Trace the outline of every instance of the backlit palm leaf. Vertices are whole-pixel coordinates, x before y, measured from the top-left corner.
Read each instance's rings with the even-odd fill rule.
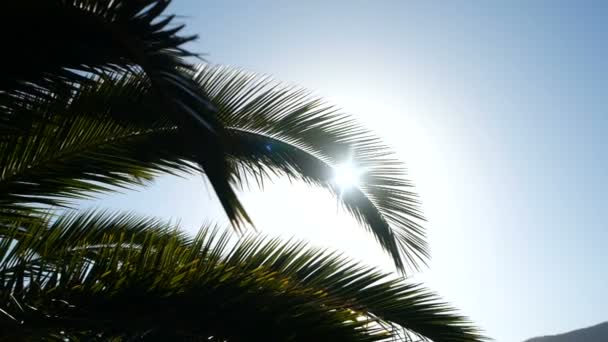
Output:
[[[353,118],[301,88],[284,85],[269,78],[224,67],[200,66],[195,75],[195,79],[219,110],[218,114],[230,135],[233,143],[230,151],[247,173],[263,178],[277,173],[325,187],[338,196],[345,208],[373,233],[381,245],[390,253],[399,269],[404,270],[407,266],[415,268],[429,256],[423,228],[420,223],[423,219],[418,203],[418,199],[406,177],[403,166],[394,156],[391,150],[375,136],[356,122]],[[358,188],[341,193],[334,181],[334,168],[347,160],[363,171]]]
[[[225,127],[227,138],[225,152],[234,164],[232,178],[239,185],[254,177],[259,181],[276,175],[299,179],[329,189],[354,216],[375,235],[379,242],[392,256],[399,270],[405,270],[407,266],[416,267],[428,254],[416,198],[400,164],[377,138],[354,122],[352,118],[293,88],[287,88],[256,76],[225,68],[201,67],[196,76],[198,91],[209,98],[219,109],[218,115]],[[22,209],[29,201],[61,206],[63,197],[85,196],[88,192],[107,190],[109,185],[125,186],[149,179],[161,172],[193,172],[202,170],[193,163],[205,158],[206,149],[183,137],[193,133],[178,126],[158,103],[147,83],[136,77],[119,76],[82,89],[70,101],[53,100],[38,106],[43,109],[52,108],[51,113],[34,125],[37,129],[29,134],[13,137],[0,146],[0,153],[6,157],[1,166],[0,190],[4,190],[0,196],[5,206],[19,204],[15,209]],[[341,193],[333,179],[333,166],[348,158],[365,171],[361,176],[360,187]]]
[[[220,341],[264,340],[269,341],[374,341],[405,340],[407,334],[414,334],[437,341],[484,341],[473,326],[421,286],[404,282],[326,251],[312,249],[300,242],[282,242],[253,235],[234,241],[227,232],[205,227],[194,239],[186,240],[171,226],[152,220],[120,215],[69,215],[49,225],[32,225],[0,228],[0,337],[10,340],[80,338],[86,340],[119,337],[123,339],[178,340],[201,338]],[[149,223],[149,230],[139,228]]]

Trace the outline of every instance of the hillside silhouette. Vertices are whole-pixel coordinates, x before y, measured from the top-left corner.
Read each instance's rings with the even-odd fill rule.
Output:
[[[524,342],[603,342],[608,341],[608,322],[604,322],[593,326],[581,329],[575,330],[565,333],[556,335],[537,337],[529,339]]]

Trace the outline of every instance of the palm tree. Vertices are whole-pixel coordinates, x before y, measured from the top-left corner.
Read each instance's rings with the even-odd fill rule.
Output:
[[[284,243],[250,235],[229,243],[228,233],[206,228],[194,240],[154,219],[94,213],[73,214],[55,211],[51,208],[73,206],[74,200],[123,187],[145,184],[161,174],[203,173],[209,179],[234,227],[241,232],[249,220],[233,188],[286,175],[327,189],[371,232],[402,272],[415,268],[428,257],[417,199],[398,161],[381,141],[346,115],[297,87],[288,87],[270,79],[228,68],[189,65],[183,59],[192,55],[179,46],[193,38],[177,36],[181,27],[171,28],[172,17],[160,17],[169,0],[126,1],[76,0],[50,1],[44,5],[28,0],[2,4],[3,26],[24,18],[46,24],[37,32],[51,50],[49,57],[37,63],[29,58],[33,45],[18,34],[7,42],[14,52],[11,66],[3,65],[0,97],[0,325],[6,340],[70,339],[101,340],[144,338],[154,340],[199,338],[238,340],[254,338],[269,340],[378,340],[410,337],[400,329],[439,341],[473,341],[482,339],[471,325],[423,288],[298,243]],[[348,157],[365,171],[358,189],[342,193],[333,180],[333,167]],[[251,319],[263,318],[261,326]]]

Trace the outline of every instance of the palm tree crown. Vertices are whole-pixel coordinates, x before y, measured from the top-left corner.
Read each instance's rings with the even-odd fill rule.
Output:
[[[250,221],[234,190],[253,181],[259,184],[283,176],[327,189],[371,233],[402,273],[417,269],[429,256],[417,197],[392,151],[351,117],[300,88],[233,68],[190,64],[193,55],[181,46],[195,37],[180,36],[181,26],[173,26],[173,16],[162,16],[169,0],[53,0],[43,3],[27,0],[2,3],[0,10],[4,32],[9,32],[16,19],[39,23],[32,31],[13,34],[4,42],[11,49],[10,62],[2,65],[0,85],[0,338],[10,340],[178,340],[201,339],[222,341],[261,340],[293,341],[316,340],[359,341],[409,340],[413,335],[438,341],[483,341],[476,328],[425,288],[298,241],[284,242],[244,232]],[[196,237],[187,236],[178,228],[157,219],[117,213],[72,211],[75,201],[99,193],[146,184],[161,174],[205,174],[240,237],[207,224]],[[342,192],[334,178],[335,167],[347,158],[363,170],[357,188]],[[39,59],[34,49],[49,50],[48,58]]]

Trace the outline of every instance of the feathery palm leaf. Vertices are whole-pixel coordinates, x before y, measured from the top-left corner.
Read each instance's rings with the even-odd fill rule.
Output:
[[[91,81],[87,74],[101,75],[113,71],[143,70],[156,83],[170,82],[190,82],[175,68],[186,64],[183,58],[194,55],[180,47],[185,43],[192,40],[196,36],[179,36],[182,26],[172,27],[173,16],[163,17],[162,13],[169,4],[168,0],[117,1],[97,0],[52,0],[46,1],[20,0],[2,2],[0,27],[6,34],[3,41],[5,48],[5,61],[0,68],[0,93],[5,111],[30,100],[36,100],[39,96],[70,95],[65,93],[54,94],[58,91],[70,89]],[[26,30],[13,27],[28,25]]]
[[[370,133],[357,124],[348,116],[295,88],[287,88],[270,80],[228,68],[201,67],[195,77],[199,90],[216,105],[228,139],[225,151],[233,165],[233,181],[243,185],[252,174],[258,182],[276,175],[298,179],[329,189],[353,215],[373,233],[383,248],[391,254],[398,269],[405,270],[407,266],[415,267],[428,256],[417,200],[399,162],[395,160],[389,149]],[[118,76],[88,87],[84,87],[69,101],[54,100],[33,108],[52,109],[44,120],[34,125],[38,130],[7,140],[0,148],[0,153],[6,157],[0,168],[0,202],[21,209],[30,201],[62,206],[64,196],[83,196],[89,192],[108,190],[107,185],[125,186],[149,179],[161,172],[184,172],[208,171],[192,163],[200,159],[200,147],[183,138],[186,134],[158,104],[146,81],[136,77]],[[333,180],[334,166],[350,156],[355,164],[364,169],[359,187],[342,193]]]
[[[205,172],[209,177],[209,168],[201,167],[200,160],[213,161],[217,151],[187,137],[192,134],[179,127],[159,104],[147,81],[139,77],[123,76],[118,80],[107,78],[103,81],[82,86],[73,98],[40,99],[37,105],[26,108],[33,118],[28,129],[17,134],[5,134],[0,141],[0,216],[11,217],[18,213],[28,214],[41,206],[67,206],[66,199],[87,197],[94,193],[145,182],[162,173],[191,172]],[[122,81],[128,82],[129,87],[121,88]],[[163,113],[163,119],[159,120],[159,113]],[[110,111],[114,116],[108,117]]]
[[[200,66],[193,77],[218,109],[218,114],[231,138],[230,152],[248,173],[263,178],[278,174],[287,176],[325,187],[338,196],[344,207],[372,232],[384,249],[390,253],[398,269],[415,268],[429,256],[424,230],[420,223],[423,219],[417,197],[408,181],[402,165],[387,146],[378,138],[360,125],[351,117],[301,88],[282,84],[269,78],[224,67]],[[334,180],[334,168],[347,161],[364,171],[357,188],[341,192]]]
[[[50,0],[42,2],[33,0],[20,0],[2,2],[2,28],[6,35],[4,41],[6,62],[2,66],[1,90],[13,93],[23,91],[32,95],[42,95],[38,91],[53,90],[55,84],[66,85],[88,81],[83,73],[104,73],[108,71],[126,71],[135,68],[143,69],[152,77],[181,77],[175,71],[175,66],[186,66],[183,57],[196,56],[181,47],[184,43],[194,40],[197,36],[179,36],[183,26],[173,25],[174,16],[164,16],[163,13],[171,0],[140,0],[136,1],[114,0]],[[13,25],[28,25],[27,30],[15,30]]]
[[[176,130],[167,130],[165,125],[153,126],[145,130],[133,125],[125,126],[111,120],[103,120],[79,116],[64,118],[58,116],[53,118],[62,122],[49,120],[41,122],[27,133],[18,136],[12,135],[0,143],[0,207],[3,213],[9,210],[26,212],[30,209],[36,209],[35,204],[42,204],[48,206],[64,206],[66,197],[86,197],[95,192],[111,190],[113,185],[122,187],[133,184],[139,184],[162,172],[167,173],[190,170],[200,170],[193,164],[185,161],[194,159],[189,155],[179,154],[183,142],[176,136]]]
[[[73,93],[110,73],[136,73],[148,79],[149,89],[156,99],[155,103],[181,127],[184,141],[191,145],[198,145],[200,150],[195,161],[204,169],[230,219],[238,225],[249,220],[229,182],[229,166],[225,159],[223,130],[208,99],[195,91],[196,85],[184,71],[189,65],[184,58],[195,56],[182,47],[184,43],[194,40],[196,36],[179,36],[183,26],[173,26],[174,16],[163,16],[171,0],[50,0],[46,1],[28,0],[4,1],[0,6],[0,30],[6,33],[3,43],[6,58],[0,67],[0,132],[3,138],[18,131],[29,131],[36,114],[45,113],[52,108],[41,106],[49,101],[71,99]],[[14,29],[26,25],[28,29]]]
[[[43,224],[0,228],[0,333],[5,338],[72,339],[147,338],[151,340],[199,338],[234,341],[245,340],[300,341],[320,340],[353,341],[385,341],[404,338],[410,333],[437,341],[484,341],[473,326],[421,286],[407,283],[329,252],[312,249],[300,242],[287,242],[250,235],[234,242],[227,232],[212,228],[204,228],[195,239],[185,240],[173,227],[151,220],[119,215],[82,215],[67,215],[49,226]],[[147,223],[150,230],[139,229]]]

